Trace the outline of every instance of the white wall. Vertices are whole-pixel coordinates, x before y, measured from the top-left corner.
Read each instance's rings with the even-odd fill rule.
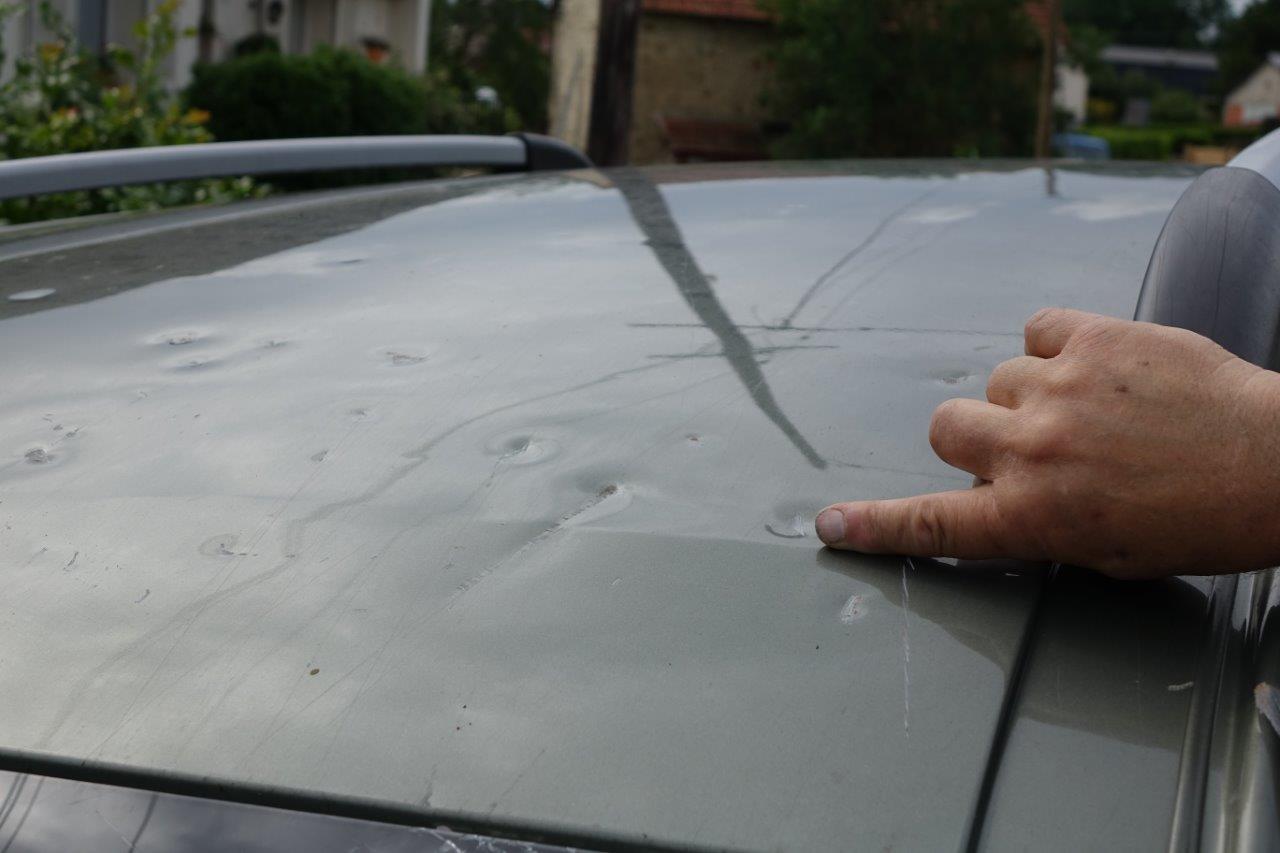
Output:
[[[1087,115],[1088,77],[1082,69],[1063,63],[1058,66],[1056,76],[1056,86],[1054,94],[1054,106],[1071,112],[1077,124],[1084,124]]]
[[[1263,65],[1242,84],[1229,95],[1223,109],[1239,104],[1242,109],[1242,117],[1245,123],[1256,123],[1280,114],[1280,70],[1268,63]]]

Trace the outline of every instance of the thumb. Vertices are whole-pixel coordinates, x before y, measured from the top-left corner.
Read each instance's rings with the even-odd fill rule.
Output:
[[[889,553],[931,557],[944,556],[975,559],[1010,555],[1008,537],[1002,537],[990,485],[971,489],[930,494],[904,499],[839,503],[828,507],[818,514],[815,526],[820,539],[830,547],[872,553]]]

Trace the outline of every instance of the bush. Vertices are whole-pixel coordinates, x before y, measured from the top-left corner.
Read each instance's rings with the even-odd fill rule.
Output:
[[[470,93],[487,86],[496,92],[501,102],[512,109],[525,129],[539,131],[546,128],[550,83],[550,61],[544,46],[550,36],[553,4],[542,0],[437,0],[431,3],[430,50],[431,64],[453,88]]]
[[[284,55],[266,52],[235,58],[221,63],[197,66],[185,95],[188,106],[210,114],[210,128],[219,139],[232,140],[419,133],[493,133],[515,128],[506,112],[469,101],[436,78],[421,79],[395,67],[377,65],[351,51],[323,47],[308,55]]]
[[[1117,112],[1116,105],[1113,101],[1097,97],[1089,97],[1087,101],[1086,112],[1088,123],[1095,124],[1107,124],[1115,120]]]
[[[1204,118],[1201,105],[1195,96],[1183,90],[1167,89],[1156,94],[1151,103],[1150,119],[1153,123],[1174,125],[1196,123]]]
[[[136,52],[112,45],[105,62],[80,50],[63,19],[47,1],[40,5],[43,26],[55,36],[28,56],[15,57],[13,76],[0,84],[0,160],[96,150],[207,142],[213,138],[204,125],[207,116],[197,111],[184,111],[163,89],[159,71],[179,37],[172,22],[177,0],[168,0],[134,27],[139,47]],[[59,194],[0,202],[0,222],[21,222],[81,214],[143,209],[260,194],[250,180],[196,181]],[[20,13],[13,4],[0,4],[0,31]],[[133,78],[131,83],[119,82],[122,72]]]
[[[1086,133],[1106,139],[1111,148],[1111,154],[1114,159],[1153,160],[1168,160],[1180,155],[1185,145],[1219,145],[1229,147],[1243,147],[1259,135],[1256,130],[1241,131],[1237,129],[1203,125],[1138,128],[1123,127],[1093,126],[1083,129]]]
[[[1117,127],[1089,127],[1083,132],[1105,139],[1109,145],[1112,158],[1122,160],[1149,160],[1158,161],[1171,159],[1174,154],[1173,136],[1171,131],[1163,129]]]
[[[242,38],[233,45],[232,50],[233,55],[239,57],[265,52],[277,54],[281,52],[279,41],[274,36],[264,33],[254,33]]]

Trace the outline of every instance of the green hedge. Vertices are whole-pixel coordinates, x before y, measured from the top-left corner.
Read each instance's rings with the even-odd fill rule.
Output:
[[[1083,128],[1082,132],[1105,139],[1110,146],[1112,158],[1124,160],[1169,160],[1181,155],[1183,148],[1187,145],[1216,145],[1234,147],[1244,147],[1262,134],[1257,128],[1231,128],[1207,125],[1179,126],[1123,127],[1115,126],[1091,126]]]
[[[262,52],[196,68],[185,98],[189,107],[209,112],[209,127],[219,140],[238,140],[300,137],[424,133],[495,133],[513,129],[514,123],[506,112],[477,103],[437,80],[417,77],[395,67],[378,65],[353,52],[325,47],[305,56]]]

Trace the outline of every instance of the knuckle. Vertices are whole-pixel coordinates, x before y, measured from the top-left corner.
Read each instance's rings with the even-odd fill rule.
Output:
[[[1121,325],[1119,321],[1105,317],[1094,317],[1082,323],[1068,341],[1068,345],[1075,349],[1087,348],[1104,346],[1112,341]]]
[[[1016,401],[1021,398],[1027,389],[1026,386],[1033,378],[1026,366],[1026,362],[1015,359],[1000,363],[992,372],[987,383],[986,394],[988,401],[993,403],[1001,400]]]
[[[988,380],[987,389],[989,393],[994,390],[997,391],[1005,389],[1012,384],[1012,380],[1015,368],[1013,362],[1009,361],[1005,361],[996,366],[991,373]]]
[[[1074,442],[1074,437],[1071,427],[1057,416],[1040,417],[1028,424],[1026,429],[1022,430],[1020,438],[1014,443],[1016,454],[1025,461],[1036,464],[1050,463],[1069,456]]]
[[[909,518],[910,530],[913,540],[920,543],[934,555],[946,555],[951,541],[949,520],[938,504],[932,501],[920,501],[913,506]]]
[[[929,434],[930,444],[936,452],[957,429],[962,404],[959,400],[953,399],[945,401],[936,408],[930,421]]]
[[[1030,338],[1040,330],[1053,325],[1063,317],[1065,313],[1064,309],[1053,307],[1047,307],[1036,311],[1027,321],[1024,328],[1024,334]]]
[[[1051,397],[1061,397],[1072,398],[1080,396],[1092,386],[1094,378],[1093,372],[1081,365],[1070,362],[1065,362],[1055,366],[1045,379],[1045,389]]]

